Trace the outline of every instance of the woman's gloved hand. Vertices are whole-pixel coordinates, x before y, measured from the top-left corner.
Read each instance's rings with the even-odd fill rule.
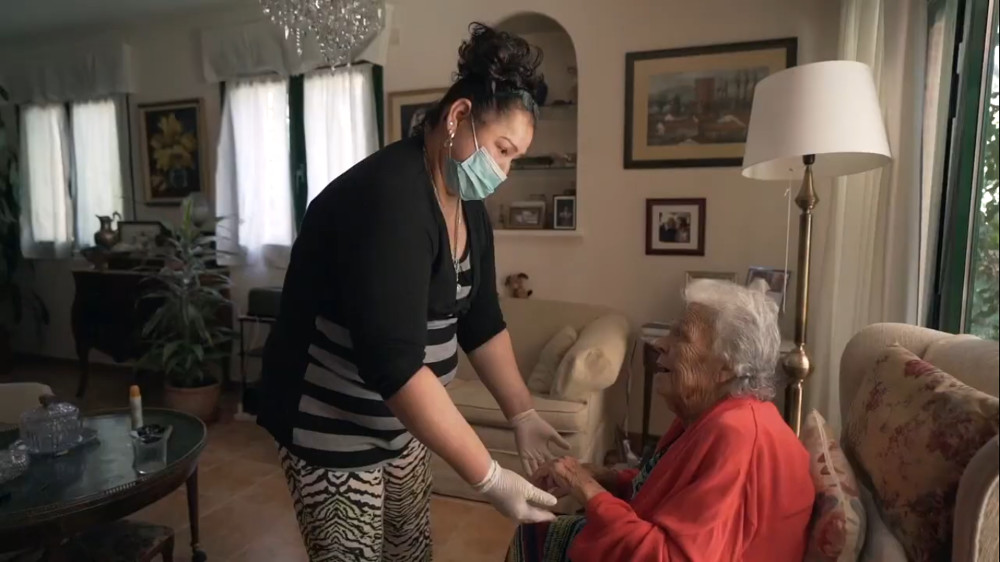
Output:
[[[497,461],[493,460],[489,471],[485,479],[473,487],[481,494],[503,515],[520,523],[534,523],[553,520],[556,515],[540,507],[553,507],[557,502],[556,498],[550,494],[534,486],[515,472],[500,467]]]
[[[563,439],[553,427],[544,421],[533,408],[513,417],[510,421],[513,427],[517,446],[526,474],[530,476],[543,464],[554,457],[549,448],[550,442],[567,451],[571,448],[569,443]]]

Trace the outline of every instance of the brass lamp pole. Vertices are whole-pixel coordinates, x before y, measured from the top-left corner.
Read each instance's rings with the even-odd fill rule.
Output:
[[[807,336],[810,268],[813,212],[819,200],[814,187],[812,166],[815,161],[815,155],[807,155],[802,158],[805,169],[802,184],[795,201],[800,210],[798,252],[797,265],[798,269],[794,334],[795,347],[783,357],[782,364],[784,371],[789,378],[785,393],[784,417],[798,435],[801,426],[802,412],[803,383],[813,370],[813,365],[806,350]]]
[[[819,201],[814,187],[814,177],[831,177],[855,174],[883,166],[891,159],[875,85],[869,67],[857,61],[826,61],[789,68],[768,76],[756,86],[744,154],[742,175],[752,179],[793,181],[801,178],[801,188],[795,200],[800,212],[798,242],[796,311],[794,333],[795,348],[783,357],[781,365],[789,379],[785,394],[785,418],[797,435],[801,427],[803,403],[803,383],[812,374],[814,366],[806,349],[809,306],[811,249],[814,210]],[[820,372],[820,376],[831,377],[837,374]]]

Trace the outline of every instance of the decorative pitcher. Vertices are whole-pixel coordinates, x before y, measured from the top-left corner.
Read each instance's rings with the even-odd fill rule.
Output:
[[[112,221],[116,220],[120,221],[122,218],[118,212],[114,212],[112,216],[106,216],[96,215],[100,222],[100,229],[94,235],[94,240],[96,245],[109,250],[120,241],[120,234],[118,230],[113,227]]]

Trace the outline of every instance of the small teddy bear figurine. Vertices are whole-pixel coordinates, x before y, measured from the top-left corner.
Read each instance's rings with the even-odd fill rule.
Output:
[[[523,273],[515,273],[507,276],[504,284],[513,298],[525,299],[531,296],[534,291],[527,287],[529,278],[527,274]]]

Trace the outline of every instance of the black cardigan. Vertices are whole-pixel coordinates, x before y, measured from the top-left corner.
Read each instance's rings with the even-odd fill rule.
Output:
[[[350,330],[358,372],[365,384],[387,400],[423,366],[429,321],[458,315],[457,336],[460,347],[470,353],[506,328],[496,293],[493,231],[483,202],[463,202],[472,262],[473,284],[465,311],[456,304],[456,281],[447,230],[424,162],[422,138],[403,140],[380,150],[335,179],[310,204],[293,247],[283,287],[279,318],[266,344],[262,367],[263,391],[259,420],[283,445],[290,441],[298,409],[304,372],[308,362],[308,350],[318,314]]]

